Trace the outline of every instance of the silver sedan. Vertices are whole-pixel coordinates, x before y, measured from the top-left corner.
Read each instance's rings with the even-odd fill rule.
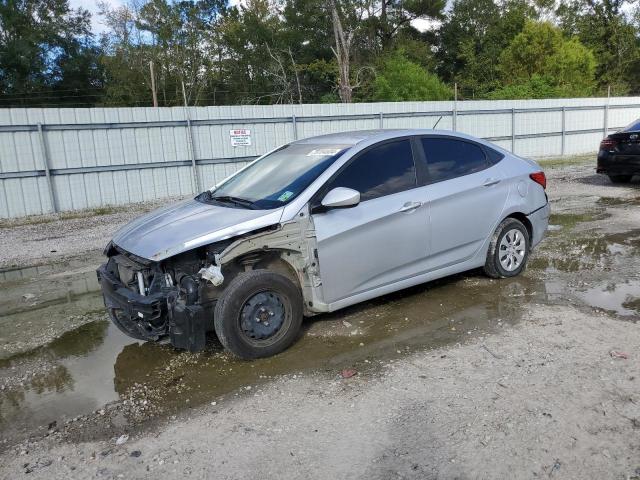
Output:
[[[168,206],[137,219],[117,232],[105,250],[108,260],[98,271],[106,306],[113,322],[125,333],[138,339],[153,340],[168,338],[174,346],[195,351],[204,348],[206,334],[213,331],[226,348],[243,359],[274,355],[291,345],[298,336],[303,317],[331,311],[424,282],[480,267],[492,278],[514,277],[523,271],[532,248],[541,241],[548,225],[549,211],[545,175],[534,161],[522,158],[488,142],[458,132],[425,130],[377,130],[340,133],[300,140],[275,149],[197,197]]]

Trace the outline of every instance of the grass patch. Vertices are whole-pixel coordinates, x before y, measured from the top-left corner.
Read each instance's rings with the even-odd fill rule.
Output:
[[[56,214],[34,215],[12,219],[0,219],[0,228],[8,228],[27,225],[37,225],[50,223],[61,220],[68,220],[82,218],[88,218],[116,213],[130,209],[132,206],[103,206],[99,207],[80,210],[61,212]]]
[[[551,214],[549,221],[549,225],[558,225],[563,227],[563,229],[571,229],[580,223],[589,222],[594,221],[598,219],[597,215],[593,213],[562,213],[558,214]]]
[[[553,157],[545,158],[537,160],[537,163],[546,168],[560,168],[568,166],[577,165],[582,165],[591,163],[595,165],[596,159],[596,154],[590,154],[586,155],[573,156],[557,157]]]

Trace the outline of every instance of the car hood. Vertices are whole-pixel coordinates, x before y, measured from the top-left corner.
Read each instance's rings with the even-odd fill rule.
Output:
[[[260,228],[276,224],[280,221],[283,208],[271,210],[255,210],[229,207],[207,204],[189,199],[150,212],[134,220],[117,231],[112,240],[114,244],[128,252],[149,260],[160,261],[180,253],[211,243],[222,240]]]

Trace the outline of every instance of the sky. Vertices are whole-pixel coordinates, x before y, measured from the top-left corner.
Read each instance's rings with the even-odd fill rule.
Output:
[[[98,34],[104,31],[105,27],[100,16],[98,14],[98,0],[69,0],[70,7],[74,9],[80,7],[89,11],[92,15],[92,30],[94,34]],[[120,6],[124,3],[124,0],[105,0],[106,3],[111,5],[114,7]]]
[[[89,11],[92,15],[92,30],[94,34],[98,35],[104,31],[106,26],[102,23],[102,19],[98,14],[98,0],[69,0],[69,4],[73,9],[81,7]],[[428,30],[434,26],[433,21],[420,19],[412,21],[413,26],[420,31]],[[126,3],[126,0],[103,0],[113,7],[117,7]],[[230,0],[228,4],[232,6],[238,4],[242,0]]]

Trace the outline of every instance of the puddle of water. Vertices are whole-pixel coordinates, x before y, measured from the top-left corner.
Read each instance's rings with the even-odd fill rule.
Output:
[[[553,235],[542,244],[540,248],[544,255],[536,255],[529,264],[530,268],[538,270],[547,270],[552,269],[567,273],[572,273],[591,270],[596,267],[612,269],[622,264],[628,263],[629,259],[640,254],[640,229],[622,233],[602,235],[581,235],[571,234]]]
[[[334,372],[349,366],[364,368],[397,356],[399,352],[436,347],[462,341],[519,320],[526,301],[548,301],[545,283],[525,276],[509,280],[494,281],[478,276],[460,276],[401,292],[335,313],[306,320],[303,337],[291,348],[278,356],[251,362],[238,361],[223,351],[217,342],[212,342],[207,351],[197,354],[179,352],[166,345],[136,342],[122,334],[109,322],[94,322],[64,335],[54,342],[31,353],[31,359],[46,365],[46,369],[27,379],[21,387],[0,393],[0,431],[7,435],[17,430],[30,431],[54,421],[58,422],[94,411],[108,402],[133,395],[144,384],[146,397],[155,405],[158,413],[176,412],[183,408],[205,403],[247,385],[256,384],[276,375],[323,370]],[[0,362],[0,375],[10,374],[14,360]]]
[[[622,316],[640,318],[640,280],[631,280],[624,283],[610,283],[590,288],[583,292],[578,293],[578,297],[588,305],[612,312]]]
[[[88,321],[85,316],[92,315],[100,319],[104,314],[103,300],[99,291],[99,286],[93,265],[80,266],[68,263],[63,265],[52,265],[20,269],[6,270],[0,273],[0,284],[3,294],[0,298],[0,359],[22,352],[30,350],[49,341],[59,332],[63,332]]]
[[[72,332],[68,332],[48,345],[33,352],[32,356],[44,361],[44,368],[35,368],[35,374],[23,382],[22,388],[0,392],[0,429],[29,431],[37,427],[93,411],[105,404],[119,398],[113,384],[113,361],[126,345],[130,344],[133,340],[120,334],[116,327],[104,320],[85,325]],[[5,365],[0,372],[11,373],[11,361],[4,361]]]
[[[0,271],[0,284],[2,288],[3,294],[0,298],[0,317],[11,315],[25,311],[31,311],[57,304],[67,304],[72,302],[73,298],[100,291],[94,265],[79,266],[67,263],[63,265],[47,265]]]

